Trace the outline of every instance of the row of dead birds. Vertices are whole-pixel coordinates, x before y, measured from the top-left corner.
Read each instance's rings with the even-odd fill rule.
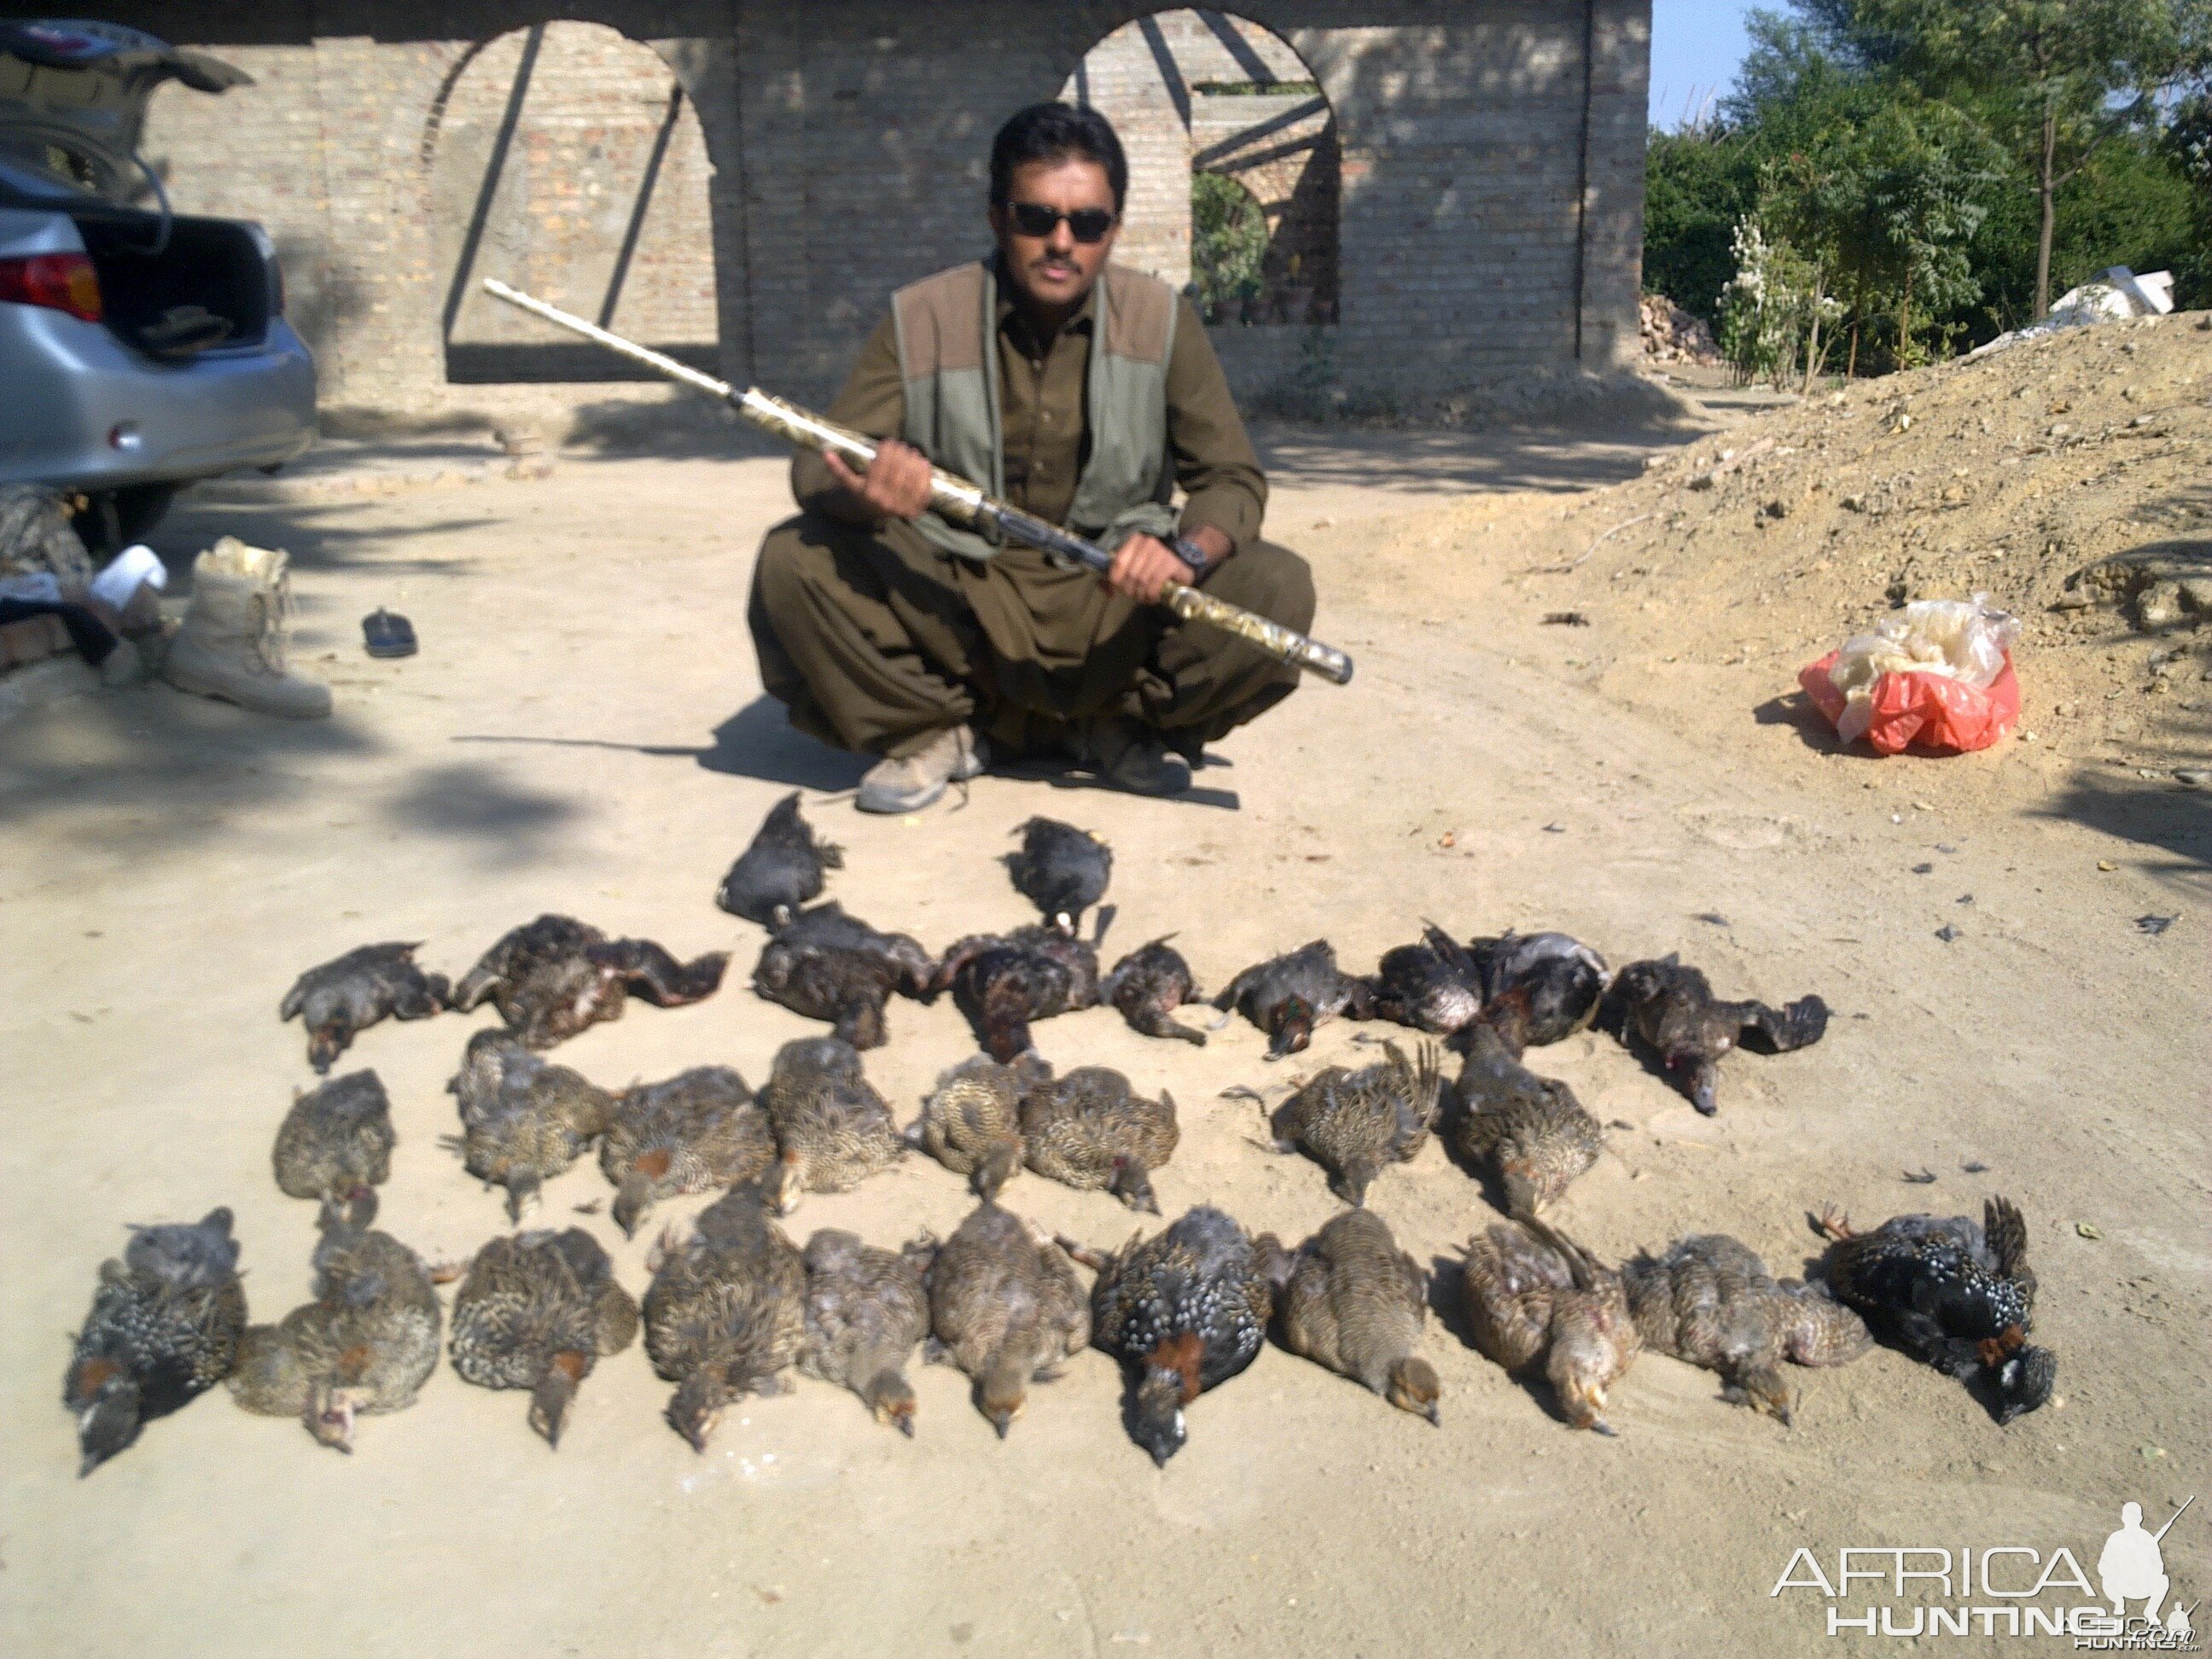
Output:
[[[1714,999],[1701,975],[1668,958],[1607,975],[1595,951],[1558,933],[1456,942],[1434,926],[1362,978],[1341,973],[1325,940],[1244,971],[1214,1001],[1266,1030],[1273,1055],[1297,1051],[1329,1016],[1391,1019],[1442,1037],[1465,1054],[1458,1082],[1444,1086],[1436,1044],[1300,1081],[1270,1117],[1276,1148],[1314,1156],[1352,1207],[1293,1250],[1206,1206],[1112,1255],[1040,1234],[997,1204],[999,1190],[1022,1167],[1158,1214],[1150,1179],[1176,1146],[1176,1107],[1101,1066],[1055,1076],[1029,1043],[1031,1020],[1109,1000],[1142,1032],[1204,1041],[1170,1017],[1197,992],[1181,956],[1158,939],[1102,978],[1079,921],[1104,896],[1111,853],[1080,830],[1032,819],[1009,866],[1046,925],[963,940],[940,959],[812,901],[836,859],[799,818],[796,796],[781,804],[722,885],[722,904],[770,927],[756,988],[838,1031],[786,1044],[757,1097],[728,1067],[706,1066],[612,1094],[534,1053],[620,1011],[633,992],[664,1006],[698,1000],[720,986],[726,952],[682,963],[659,947],[550,915],[512,931],[454,988],[414,964],[411,945],[368,946],[301,975],[281,1008],[308,1026],[310,1060],[324,1071],[365,1024],[494,1003],[507,1028],[473,1033],[455,1079],[469,1172],[506,1188],[514,1218],[595,1142],[626,1233],[663,1197],[728,1187],[683,1238],[663,1235],[641,1310],[587,1231],[538,1230],[490,1240],[467,1267],[453,1304],[450,1352],[465,1379],[531,1393],[530,1422],[556,1443],[582,1377],[643,1331],[655,1370],[677,1385],[668,1419],[699,1448],[731,1400],[777,1390],[791,1365],[853,1389],[882,1420],[913,1431],[906,1362],[922,1340],[975,1379],[976,1404],[1003,1436],[1035,1382],[1092,1342],[1128,1366],[1131,1435],[1162,1463],[1185,1438],[1184,1407],[1250,1364],[1272,1321],[1287,1346],[1436,1421],[1437,1373],[1419,1354],[1427,1279],[1364,1200],[1380,1171],[1417,1153],[1449,1106],[1461,1152],[1495,1169],[1512,1218],[1469,1241],[1459,1274],[1474,1344],[1508,1370],[1541,1372],[1574,1425],[1603,1430],[1606,1395],[1645,1346],[1720,1372],[1729,1396],[1788,1419],[1793,1397],[1779,1364],[1840,1364],[1878,1337],[1980,1388],[2002,1420],[2049,1398],[2056,1362],[2027,1342],[2035,1287],[2018,1211],[1994,1200],[1982,1221],[1907,1215],[1862,1235],[1832,1219],[1826,1273],[1812,1285],[1774,1279],[1746,1245],[1711,1234],[1607,1268],[1540,1215],[1596,1157],[1602,1132],[1564,1083],[1528,1072],[1520,1055],[1612,1012],[1613,1028],[1644,1042],[1703,1109],[1712,1110],[1713,1065],[1740,1042],[1781,1050],[1818,1040],[1827,1010],[1811,996],[1782,1011]],[[372,1222],[395,1139],[381,1083],[364,1071],[299,1096],[276,1135],[279,1187],[323,1204],[313,1298],[276,1325],[248,1326],[229,1213],[137,1231],[122,1260],[106,1262],[64,1384],[88,1474],[155,1418],[225,1379],[248,1410],[299,1418],[322,1443],[349,1449],[356,1416],[404,1409],[435,1368],[441,1316],[430,1267]],[[951,1237],[888,1251],[827,1229],[799,1249],[775,1223],[807,1192],[850,1188],[913,1146],[969,1178],[982,1202]],[[904,1134],[865,1075],[859,1048],[881,1041],[886,998],[952,988],[987,1049],[945,1073]],[[1097,1274],[1086,1297],[1073,1263]]]

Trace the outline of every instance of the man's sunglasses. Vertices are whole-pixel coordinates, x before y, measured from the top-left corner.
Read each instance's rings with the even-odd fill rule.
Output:
[[[1026,237],[1042,239],[1050,237],[1064,219],[1074,240],[1084,245],[1097,244],[1103,240],[1114,226],[1116,216],[1109,210],[1091,208],[1065,213],[1039,203],[1014,203],[1008,204],[1012,218],[1018,231]]]

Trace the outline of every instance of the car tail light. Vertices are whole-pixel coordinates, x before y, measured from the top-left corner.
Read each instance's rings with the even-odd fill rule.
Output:
[[[104,314],[99,279],[90,259],[82,252],[64,252],[0,258],[0,302],[14,302],[60,310],[88,322],[99,322]]]

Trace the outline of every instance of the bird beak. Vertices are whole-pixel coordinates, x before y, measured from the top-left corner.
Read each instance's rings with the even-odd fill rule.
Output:
[[[1432,1401],[1427,1407],[1424,1414],[1432,1425],[1441,1427],[1440,1407],[1437,1402]]]

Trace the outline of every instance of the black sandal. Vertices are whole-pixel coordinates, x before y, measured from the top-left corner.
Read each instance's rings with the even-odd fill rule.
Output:
[[[417,638],[407,617],[380,608],[362,620],[365,651],[372,658],[401,658],[414,655],[417,650]]]

